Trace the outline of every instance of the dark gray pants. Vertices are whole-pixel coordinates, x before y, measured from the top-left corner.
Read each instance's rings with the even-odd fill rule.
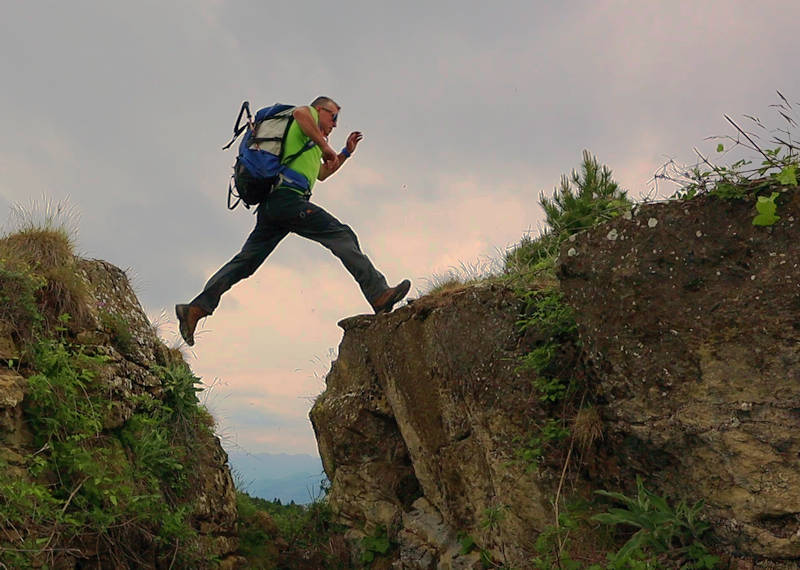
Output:
[[[375,269],[368,257],[361,251],[357,237],[351,229],[323,209],[294,192],[282,189],[276,191],[258,207],[256,225],[240,252],[214,274],[205,285],[203,292],[190,302],[211,314],[219,304],[221,296],[237,282],[252,275],[285,236],[291,232],[320,243],[337,256],[358,283],[366,299],[370,301],[389,288],[383,275]]]

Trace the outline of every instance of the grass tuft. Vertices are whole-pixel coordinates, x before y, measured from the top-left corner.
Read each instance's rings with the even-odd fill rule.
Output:
[[[499,276],[501,269],[496,259],[483,259],[472,263],[460,262],[458,266],[452,266],[444,273],[435,273],[429,278],[422,278],[427,283],[427,287],[420,293],[424,295],[456,291],[477,283],[488,281]]]
[[[0,313],[11,327],[14,335],[21,339],[30,339],[36,326],[42,325],[50,329],[64,324],[62,316],[66,314],[74,325],[84,324],[89,317],[89,295],[87,287],[76,266],[74,225],[77,218],[72,208],[61,202],[57,203],[45,200],[40,206],[34,201],[30,207],[15,205],[12,212],[11,232],[0,237],[0,282],[3,286],[4,309]]]
[[[34,229],[30,228],[4,236],[0,242],[0,250],[8,256],[16,258],[24,262],[34,269],[40,271],[45,271],[70,264],[74,257],[74,248],[73,243],[66,231],[59,229],[50,229],[44,228]]]
[[[603,426],[601,417],[596,407],[590,406],[591,407],[582,408],[578,410],[574,423],[573,430],[573,434],[578,445],[581,449],[585,450],[591,447],[595,441],[603,438]]]
[[[63,233],[66,239],[70,244],[74,244],[79,220],[79,215],[76,209],[71,205],[67,199],[57,201],[44,196],[40,199],[35,199],[26,204],[16,203],[12,205],[7,234],[22,234],[41,231]]]

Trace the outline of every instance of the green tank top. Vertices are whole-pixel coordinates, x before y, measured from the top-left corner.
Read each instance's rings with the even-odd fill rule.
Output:
[[[308,150],[286,165],[305,177],[308,181],[309,185],[309,192],[313,188],[318,176],[321,164],[322,154],[320,147],[316,145]],[[296,121],[292,121],[285,139],[283,156],[290,156],[302,149],[310,139],[302,130]],[[318,122],[318,110],[309,106],[313,119]],[[286,188],[284,185],[277,188]]]

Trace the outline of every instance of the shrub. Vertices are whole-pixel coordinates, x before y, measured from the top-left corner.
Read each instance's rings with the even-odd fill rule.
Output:
[[[623,505],[591,517],[596,521],[612,526],[623,525],[637,529],[627,542],[610,559],[614,568],[624,568],[633,561],[658,556],[667,557],[682,568],[711,569],[717,566],[719,559],[711,554],[701,540],[710,525],[701,519],[700,514],[704,503],[700,501],[691,506],[681,500],[673,509],[667,500],[646,489],[641,479],[637,477],[637,493],[635,497],[629,497],[621,493],[605,491],[595,491]]]
[[[540,193],[540,203],[545,211],[547,223],[560,241],[580,231],[591,228],[599,223],[610,220],[629,208],[631,204],[626,194],[612,178],[612,172],[607,166],[598,164],[597,158],[585,149],[580,172],[573,170],[569,176],[562,175],[560,186],[556,188],[552,198],[547,198],[544,193]]]
[[[596,157],[585,149],[580,171],[573,170],[570,175],[562,175],[560,186],[556,188],[551,199],[541,192],[539,202],[545,212],[547,228],[536,238],[525,236],[518,245],[505,255],[505,273],[511,276],[523,276],[552,270],[562,242],[571,235],[616,217],[632,207],[627,195],[612,178],[612,172],[606,165],[600,165]]]
[[[198,404],[197,393],[203,391],[201,387],[195,386],[202,381],[193,374],[188,365],[183,360],[166,366],[154,366],[153,371],[162,379],[163,399],[163,411],[167,416],[169,422],[186,435],[201,425],[208,425],[206,419],[203,415],[202,409]]]
[[[755,200],[755,212],[752,224],[758,226],[771,226],[781,218],[776,213],[780,204],[776,199],[780,199],[789,189],[798,187],[798,172],[800,168],[800,147],[794,139],[794,131],[798,125],[796,111],[788,100],[778,91],[779,102],[770,106],[783,126],[770,129],[757,117],[749,115],[743,116],[750,122],[746,129],[729,116],[724,114],[725,119],[735,129],[735,134],[709,138],[721,140],[716,147],[717,159],[694,148],[699,160],[695,165],[689,167],[677,165],[673,160],[666,163],[654,177],[654,181],[666,180],[680,186],[672,197],[687,200],[704,194],[725,200]],[[766,143],[761,140],[764,135],[770,136]]]

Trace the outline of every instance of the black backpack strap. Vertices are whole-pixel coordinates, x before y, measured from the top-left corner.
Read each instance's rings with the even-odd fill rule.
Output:
[[[254,130],[253,119],[250,110],[248,101],[244,101],[238,115],[233,131],[234,132],[233,137],[227,145],[223,146],[223,150],[227,150],[244,130],[249,127]],[[240,123],[245,112],[247,116],[247,123],[243,125]]]
[[[237,184],[237,173],[241,167],[240,164],[240,160],[237,158],[233,168],[233,172],[230,177],[229,184],[227,202],[228,209],[232,210],[236,208],[240,202],[249,210],[249,207],[242,199],[239,188]],[[231,202],[233,198],[236,198],[235,202]]]
[[[317,145],[313,140],[309,140],[299,151],[289,156],[284,158],[281,162],[287,166],[293,161],[301,155],[312,148]]]
[[[231,210],[235,209],[238,204],[240,203],[241,199],[237,194],[235,194],[233,189],[234,183],[234,178],[232,175],[229,184],[227,203],[228,209]],[[236,196],[236,201],[232,203],[232,198]]]

